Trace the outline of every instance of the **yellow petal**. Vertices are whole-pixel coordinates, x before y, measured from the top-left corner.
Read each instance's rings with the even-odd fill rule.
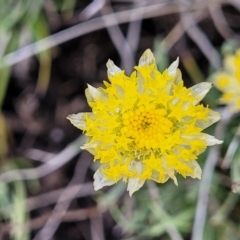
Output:
[[[82,130],[84,130],[86,127],[85,114],[87,113],[80,113],[76,114],[72,114],[67,117],[68,121],[69,119],[71,123],[76,127]]]
[[[98,190],[105,186],[110,186],[116,183],[116,182],[112,180],[108,180],[106,177],[106,175],[101,172],[101,166],[95,173],[93,179],[94,177],[94,188],[96,192]]]
[[[190,161],[185,162],[185,164],[189,166],[192,170],[193,168],[193,172],[192,173],[188,173],[185,175],[192,177],[192,178],[196,178],[201,179],[202,171],[198,163],[194,160]]]
[[[193,139],[203,140],[207,146],[212,146],[217,144],[221,144],[224,142],[221,140],[216,139],[214,136],[209,135],[205,133],[199,133],[191,136],[181,136],[183,137],[191,140],[191,139],[195,140]]]
[[[221,119],[221,115],[220,113],[209,109],[209,112],[207,116],[207,120],[197,120],[196,123],[196,127],[200,127],[200,128],[204,129],[210,126]]]
[[[179,57],[177,57],[177,59],[169,66],[168,70],[168,74],[174,76],[176,75],[177,70],[179,63]]]
[[[109,78],[112,77],[117,73],[121,73],[121,69],[116,66],[113,61],[109,59],[106,65],[108,69],[108,76]]]
[[[195,105],[201,101],[206,95],[208,93],[212,86],[212,83],[207,82],[204,82],[197,84],[192,87],[188,89],[189,91],[195,99],[194,104]]]
[[[129,194],[131,197],[133,193],[137,191],[142,187],[145,182],[145,180],[138,178],[130,178],[128,181],[127,191],[129,191]]]
[[[155,58],[151,50],[149,49],[147,49],[140,58],[139,63],[138,65],[141,66],[149,66],[153,64],[156,65],[155,60]]]

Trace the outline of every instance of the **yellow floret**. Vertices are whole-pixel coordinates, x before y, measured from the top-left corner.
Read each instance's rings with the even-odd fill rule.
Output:
[[[105,82],[105,88],[95,88],[89,85],[86,94],[88,102],[92,109],[92,113],[71,114],[68,118],[75,126],[83,130],[88,137],[88,142],[82,148],[94,154],[94,159],[100,161],[100,167],[94,175],[94,186],[96,190],[113,184],[120,180],[127,182],[130,195],[143,186],[145,180],[150,179],[163,184],[170,178],[177,184],[176,174],[186,177],[201,178],[201,169],[196,160],[198,155],[205,150],[208,145],[218,144],[222,142],[209,135],[201,133],[202,130],[220,119],[220,114],[198,104],[204,97],[211,87],[211,83],[200,83],[188,89],[184,85],[178,65],[178,59],[174,62],[162,73],[158,71],[153,54],[150,50],[146,50],[140,59],[136,71],[128,77],[110,60],[107,62],[109,83]],[[220,84],[223,88],[227,83],[222,81]]]
[[[234,113],[239,112],[240,110],[239,98],[240,94],[240,73],[239,69],[240,63],[240,50],[237,50],[235,55],[229,55],[225,56],[224,61],[224,65],[223,69],[217,72],[213,75],[213,79],[214,83],[219,90],[223,92],[223,94],[221,98],[220,97],[220,102],[228,105],[231,112]]]

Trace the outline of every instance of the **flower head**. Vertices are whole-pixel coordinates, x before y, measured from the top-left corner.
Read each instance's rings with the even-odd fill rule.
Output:
[[[100,167],[94,175],[94,182],[95,190],[111,185],[122,179],[127,182],[130,195],[143,186],[145,180],[150,179],[160,183],[165,183],[170,177],[177,185],[176,172],[184,177],[201,178],[201,169],[196,161],[198,156],[209,146],[223,142],[201,131],[220,119],[220,114],[198,103],[203,99],[211,87],[210,83],[204,82],[187,89],[184,85],[178,65],[178,59],[174,62],[162,74],[157,70],[154,57],[152,53],[148,48],[141,57],[130,78],[110,60],[107,62],[109,82],[104,81],[105,88],[95,88],[89,85],[86,91],[86,96],[92,112],[74,114],[67,116],[72,124],[83,130],[88,138],[87,142],[82,148],[87,150],[94,155],[94,159],[100,161]]]
[[[223,94],[220,100],[221,103],[229,105],[229,107],[230,111],[234,113],[240,111],[240,49],[238,49],[235,55],[227,55],[224,60],[224,69],[218,72],[213,75],[213,80],[216,86],[219,90],[223,92]]]

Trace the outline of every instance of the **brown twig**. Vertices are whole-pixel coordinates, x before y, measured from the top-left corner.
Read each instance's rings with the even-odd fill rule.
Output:
[[[114,14],[113,10],[110,4],[108,4],[101,11],[103,16],[106,15],[111,15],[112,17],[110,21],[104,21],[106,30],[107,30],[110,37],[117,50],[119,55],[121,59],[122,67],[128,74],[130,73],[134,64],[134,56],[131,48],[128,41],[127,40],[124,36],[119,26],[118,20],[117,19]],[[114,23],[114,25],[111,24]]]
[[[165,216],[165,218],[169,218],[163,209],[161,202],[161,199],[159,195],[158,190],[156,186],[155,182],[151,182],[149,181],[147,182],[148,188],[148,190],[153,202],[156,209],[161,212],[161,214]],[[169,224],[166,227],[166,231],[169,236],[172,240],[183,240],[183,239],[180,233],[174,224],[172,224],[169,220]]]
[[[115,25],[116,24],[125,23],[130,21],[134,21],[151,17],[162,16],[170,14],[189,11],[200,10],[206,6],[198,6],[194,4],[189,8],[184,5],[180,3],[172,3],[163,7],[161,2],[160,4],[156,4],[152,4],[148,6],[133,8],[135,9],[126,10],[88,20],[87,22],[80,23],[65,30],[59,32],[41,40],[24,47],[18,50],[7,55],[1,60],[0,69],[6,67],[11,66],[26,59],[39,53],[46,50],[83,35],[103,28],[105,27],[105,22],[108,22],[109,26]],[[117,22],[109,22],[113,17],[117,18]]]
[[[198,194],[198,198],[196,210],[193,226],[192,235],[191,240],[202,240],[202,239],[207,212],[208,200],[211,182],[213,173],[216,165],[219,159],[221,145],[216,145],[211,147],[203,169],[202,180],[201,178],[200,185]],[[222,113],[222,118],[220,122],[218,123],[216,127],[214,137],[215,135],[217,139],[223,139],[226,128],[227,125],[232,116],[227,107],[226,107]]]
[[[6,183],[13,181],[19,180],[23,180],[36,179],[41,178],[49,174],[58,169],[68,162],[80,152],[81,152],[80,146],[82,146],[85,141],[85,137],[83,135],[81,136],[71,143],[63,150],[49,161],[36,168],[19,170],[12,170],[1,174],[0,177],[0,181],[2,181]]]
[[[238,38],[238,37],[230,28],[226,20],[222,10],[221,7],[220,3],[216,1],[215,2],[211,1],[208,6],[209,6],[208,10],[209,8],[210,15],[217,30],[221,35],[223,38],[228,39],[234,38]]]
[[[56,203],[62,194],[64,192],[65,188],[61,188],[61,189],[54,190],[50,192],[46,193],[27,199],[26,204],[27,210],[30,211],[44,207]],[[90,183],[86,183],[82,184],[78,183],[74,185],[68,187],[68,188],[70,192],[74,192],[76,193],[75,197],[77,198],[82,197],[93,195],[95,192],[93,188],[93,184],[91,181]],[[62,202],[71,200],[72,199],[70,195],[66,195],[64,196],[66,197],[61,199]]]
[[[44,226],[37,234],[34,238],[34,240],[47,240],[52,239],[52,238],[54,234],[61,222],[62,217],[64,216],[72,201],[76,196],[78,193],[79,189],[68,188],[78,183],[80,183],[84,182],[87,171],[89,166],[91,162],[91,160],[86,161],[86,159],[82,159],[80,158],[75,168],[75,171],[72,179],[68,185],[63,191],[60,196],[53,210],[51,215]],[[59,218],[55,218],[55,214],[58,214],[61,213],[58,217]],[[70,199],[66,200],[66,196],[70,197],[68,198]]]
[[[181,21],[183,25],[183,27],[185,31],[192,40],[194,41],[205,56],[212,65],[214,67],[218,70],[221,66],[221,58],[219,54],[215,48],[211,43],[206,35],[198,26],[195,20],[193,15],[189,11],[185,13],[181,13]]]
[[[70,210],[64,213],[63,217],[61,212],[56,212],[54,216],[56,218],[54,219],[59,219],[63,222],[82,221],[88,219],[92,219],[97,218],[99,217],[99,213],[97,208],[95,207],[90,207],[92,208],[82,209]],[[32,219],[28,222],[23,225],[16,225],[12,226],[11,224],[0,225],[0,239],[4,239],[5,234],[6,235],[15,228],[19,229],[23,229],[23,231],[27,230],[27,229],[31,230],[35,230],[39,229],[46,224],[46,223],[52,214],[53,213],[47,213],[39,217]]]

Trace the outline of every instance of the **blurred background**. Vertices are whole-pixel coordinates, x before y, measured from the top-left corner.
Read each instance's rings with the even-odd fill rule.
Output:
[[[210,148],[198,158],[199,163],[203,168],[203,180],[177,178],[180,186],[176,187],[172,181],[162,184],[148,183],[130,199],[123,182],[96,192],[93,189],[93,175],[99,164],[92,162],[92,156],[79,148],[85,141],[80,131],[73,127],[66,118],[67,114],[90,111],[85,98],[84,93],[87,83],[97,87],[102,85],[102,81],[107,79],[106,62],[110,58],[129,75],[142,53],[148,48],[152,49],[156,57],[158,69],[162,71],[179,56],[183,78],[187,87],[203,81],[211,81],[211,75],[222,67],[222,59],[225,54],[232,53],[240,46],[240,1],[235,0],[53,0],[0,0],[0,190],[0,239],[25,240],[31,239],[36,240],[116,240],[120,239],[133,240],[189,240],[240,240],[240,205],[238,189],[240,177],[240,150],[239,146],[240,128],[240,114],[230,115],[218,101],[221,93],[214,87],[204,100],[204,104],[222,113],[223,117],[222,121],[208,129],[207,133],[213,134],[220,139],[224,139],[224,144]]]

